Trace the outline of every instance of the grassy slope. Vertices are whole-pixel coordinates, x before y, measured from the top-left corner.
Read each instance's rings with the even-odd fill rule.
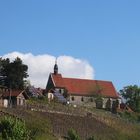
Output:
[[[117,139],[120,140],[139,140],[140,138],[140,125],[137,123],[133,123],[126,120],[122,119],[117,116],[112,114],[112,113],[102,110],[92,109],[90,109],[94,114],[98,120],[102,122],[111,128],[116,132],[117,136],[115,140]],[[106,135],[108,135],[107,133]]]
[[[38,112],[27,110],[14,109],[6,110],[7,111],[17,115],[25,120],[29,128],[32,129],[35,134],[36,138],[36,140],[56,140],[56,137],[54,137],[54,134],[58,136],[64,136],[66,135],[68,130],[71,128],[75,129],[81,137],[81,139],[83,139],[88,138],[88,137],[93,135],[95,136],[95,140],[139,140],[140,136],[139,131],[140,133],[140,126],[137,124],[131,123],[127,121],[125,121],[108,112],[91,108],[85,108],[81,107],[77,108],[69,107],[58,104],[52,104],[47,106],[49,110],[63,112],[66,114],[56,113]],[[89,111],[93,113],[93,117],[89,117],[85,116],[86,112],[90,112]],[[65,113],[70,113],[75,114],[71,116]]]
[[[50,122],[46,117],[47,116],[42,115],[40,112],[36,112],[28,110],[18,109],[4,109],[4,111],[9,112],[7,113],[13,114],[24,120],[25,120],[26,124],[30,131],[31,129],[32,131],[32,135],[34,136],[33,139],[38,140],[57,140],[57,138],[53,136],[52,131],[51,132],[52,128]]]

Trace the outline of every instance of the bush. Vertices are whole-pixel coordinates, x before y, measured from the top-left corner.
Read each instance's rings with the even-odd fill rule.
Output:
[[[95,136],[93,136],[88,139],[89,140],[95,140],[94,137]]]
[[[0,131],[2,139],[7,140],[29,140],[29,132],[27,130],[24,122],[18,119],[17,119],[10,117],[5,117],[1,120],[0,125]]]
[[[140,118],[139,114],[138,114],[134,112],[130,112],[126,111],[124,112],[120,112],[118,113],[120,117],[126,120],[133,122],[140,122]]]
[[[70,129],[68,132],[68,140],[80,140],[79,136],[78,135],[74,129]]]

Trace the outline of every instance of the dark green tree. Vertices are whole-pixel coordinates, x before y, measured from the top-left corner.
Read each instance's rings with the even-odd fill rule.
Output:
[[[0,58],[0,85],[5,86],[6,85],[7,77],[6,72],[7,74],[8,68],[7,70],[9,63],[10,65],[10,61],[7,57],[7,59],[4,59]]]
[[[28,68],[28,66],[24,64],[23,63],[21,59],[17,57],[13,62],[9,62],[11,61],[8,59],[2,59],[0,60],[1,70],[1,75],[5,76],[6,77],[5,80],[5,86],[9,87],[7,88],[18,89],[23,89],[24,87],[25,78],[29,77],[28,76],[27,72]]]
[[[134,111],[136,112],[140,112],[140,87],[139,87],[136,85],[132,85],[124,87],[121,91],[120,89],[120,93],[125,100],[126,100],[126,104]]]

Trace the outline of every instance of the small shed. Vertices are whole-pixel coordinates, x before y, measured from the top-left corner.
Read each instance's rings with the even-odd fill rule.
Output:
[[[25,90],[10,90],[12,91],[7,91],[2,94],[1,99],[2,100],[1,103],[3,104],[0,104],[4,107],[8,107],[9,106],[13,107],[18,106],[25,106],[26,104],[26,100],[28,99],[28,95],[26,94]]]

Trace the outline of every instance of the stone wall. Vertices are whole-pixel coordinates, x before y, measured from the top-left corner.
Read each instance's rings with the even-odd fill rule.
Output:
[[[80,105],[84,105],[96,107],[96,97],[94,97],[88,96],[90,97],[86,96],[82,96],[70,95],[68,99],[70,103],[71,104]],[[110,109],[112,106],[113,101],[116,101],[116,99],[112,98],[104,98],[106,97],[102,98],[103,100],[103,104],[102,108],[106,108],[107,101],[110,99],[111,100],[111,104]],[[120,99],[119,102],[120,104]]]

